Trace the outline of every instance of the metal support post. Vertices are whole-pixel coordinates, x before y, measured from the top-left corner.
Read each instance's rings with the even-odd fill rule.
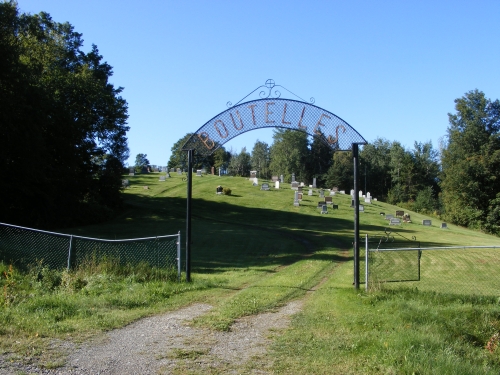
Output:
[[[181,280],[181,233],[182,232],[178,231],[177,242],[177,259],[178,277],[178,282],[182,281]]]
[[[191,281],[191,211],[192,189],[192,175],[193,149],[187,150],[188,154],[187,182],[187,202],[186,225],[186,281],[189,282]]]
[[[354,168],[354,285],[356,289],[359,289],[359,190],[358,185],[359,177],[358,179],[359,161],[359,146],[356,142],[352,144],[352,149]]]
[[[368,238],[368,234],[365,234],[365,290],[368,291],[369,283],[369,251]]]
[[[68,257],[67,266],[67,270],[69,271],[74,268],[75,258],[74,240],[72,235],[71,234],[69,241]]]

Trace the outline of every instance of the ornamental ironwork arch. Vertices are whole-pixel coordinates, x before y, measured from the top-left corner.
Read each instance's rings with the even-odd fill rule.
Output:
[[[233,106],[229,103],[230,108],[220,113],[201,126],[188,140],[182,148],[186,150],[191,149],[199,156],[207,156],[212,154],[215,150],[239,135],[249,131],[265,128],[282,128],[304,132],[311,136],[319,137],[328,146],[334,150],[344,151],[351,150],[352,144],[366,144],[365,139],[345,121],[336,115],[313,104],[297,100],[280,98],[281,93],[277,91],[272,95],[272,89],[278,86],[268,80],[265,86],[271,91],[267,97],[237,104]]]
[[[257,88],[233,106],[229,101],[228,109],[220,113],[207,122],[194,133],[184,145],[182,149],[188,152],[186,228],[186,280],[190,282],[191,264],[191,235],[192,163],[194,154],[203,157],[211,155],[215,150],[237,136],[249,131],[267,127],[282,128],[305,132],[309,135],[318,137],[333,150],[340,151],[347,151],[352,150],[354,165],[354,190],[358,191],[358,169],[359,165],[358,148],[359,144],[367,144],[364,138],[346,122],[334,114],[324,109],[314,105],[314,98],[308,103],[282,86],[276,84],[270,78],[264,85]],[[359,286],[359,199],[358,194],[354,194],[354,284],[357,290]],[[302,100],[282,99],[280,91],[275,88],[281,88]],[[243,102],[247,97],[262,88],[259,93],[260,99]]]

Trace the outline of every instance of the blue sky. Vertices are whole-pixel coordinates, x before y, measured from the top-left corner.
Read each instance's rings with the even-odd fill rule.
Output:
[[[129,104],[129,163],[133,164],[137,153],[145,153],[152,164],[167,165],[173,143],[189,132],[194,132],[215,115],[225,110],[227,101],[237,102],[269,78],[305,99],[315,97],[315,104],[341,117],[370,142],[379,137],[400,142],[409,149],[416,142],[431,141],[436,149],[440,138],[446,134],[449,112],[454,112],[454,99],[476,88],[493,100],[500,98],[500,21],[500,1],[243,1],[85,0],[18,0],[20,11],[28,13],[48,12],[56,22],[70,22],[78,33],[83,33],[85,52],[95,43],[104,58],[113,68],[112,84],[124,87],[123,96]],[[244,145],[250,151],[257,139],[272,144],[272,129],[247,132],[227,143],[224,147],[239,152]]]

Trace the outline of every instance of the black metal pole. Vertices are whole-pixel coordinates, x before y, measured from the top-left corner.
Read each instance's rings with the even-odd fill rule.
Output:
[[[354,168],[354,285],[356,289],[359,289],[359,201],[358,180],[359,158],[359,146],[356,142],[352,144],[352,149]]]
[[[192,189],[192,169],[193,149],[187,150],[188,154],[188,159],[187,182],[187,192],[186,231],[186,281],[189,282],[191,281],[191,211]]]

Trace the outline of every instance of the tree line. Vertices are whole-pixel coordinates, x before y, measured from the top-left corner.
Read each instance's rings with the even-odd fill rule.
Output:
[[[455,100],[455,113],[449,115],[449,126],[438,151],[430,142],[415,142],[412,149],[405,148],[400,142],[377,138],[360,149],[359,185],[361,190],[368,191],[378,199],[416,211],[437,216],[452,223],[498,234],[500,219],[500,101],[487,99],[482,91],[474,90]],[[349,191],[353,188],[353,162],[351,152],[335,152],[326,145],[320,137],[310,137],[305,132],[279,129],[274,130],[272,145],[257,140],[250,152],[245,148],[238,152],[220,147],[210,157],[195,160],[195,168],[214,167],[234,176],[249,176],[250,170],[256,170],[260,178],[269,179],[274,175],[282,175],[289,183],[293,172],[298,180],[310,184],[315,177],[319,186]],[[188,133],[172,146],[168,168],[187,168],[186,153],[180,149],[193,133]]]
[[[57,23],[45,12],[34,15],[19,13],[16,1],[3,1],[0,5],[0,167],[3,177],[0,186],[0,221],[40,227],[63,226],[99,221],[111,217],[121,204],[121,179],[124,161],[128,156],[127,137],[127,103],[121,96],[122,88],[113,86],[108,80],[112,75],[112,67],[103,60],[95,44],[89,52],[82,52],[83,40],[70,23]]]

